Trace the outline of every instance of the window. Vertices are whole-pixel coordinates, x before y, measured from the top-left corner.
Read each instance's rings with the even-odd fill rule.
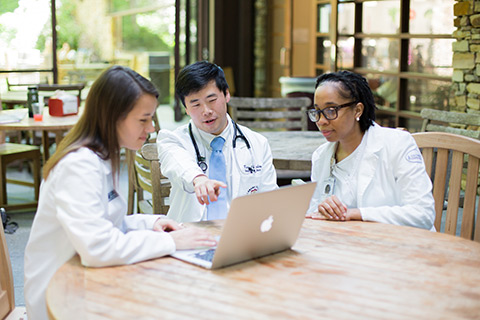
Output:
[[[453,0],[340,0],[337,7],[337,35],[335,65],[335,70],[346,69],[362,74],[367,78],[374,93],[379,109],[377,113],[378,122],[386,126],[407,128],[411,131],[419,131],[421,124],[419,111],[423,108],[449,110],[449,100],[453,97],[451,79],[453,71],[451,63],[452,59],[452,34],[455,29],[453,25]]]
[[[9,84],[30,84],[44,82],[53,81],[52,38],[50,0],[26,1],[13,1],[2,1],[0,7],[0,71],[0,89],[2,92],[7,90],[7,80]]]

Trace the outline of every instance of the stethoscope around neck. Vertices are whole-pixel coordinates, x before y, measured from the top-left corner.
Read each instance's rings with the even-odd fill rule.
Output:
[[[189,124],[189,134],[193,144],[195,151],[198,165],[202,170],[205,173],[208,168],[205,157],[201,155],[197,144],[192,131],[192,126],[190,122]],[[232,145],[235,150],[236,147],[237,139],[242,139],[245,143],[245,144],[250,151],[251,147],[250,144],[243,133],[238,126],[238,124],[233,121],[233,118],[231,121],[233,125],[234,129],[234,133],[232,141]]]

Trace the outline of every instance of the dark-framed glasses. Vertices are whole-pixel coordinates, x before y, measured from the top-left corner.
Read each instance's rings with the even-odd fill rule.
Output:
[[[357,101],[353,101],[348,103],[336,106],[333,106],[327,107],[321,110],[319,109],[313,109],[307,110],[307,114],[309,118],[312,122],[316,122],[320,120],[320,114],[324,114],[322,115],[328,120],[335,120],[338,116],[338,110],[342,108],[348,107],[358,103]]]

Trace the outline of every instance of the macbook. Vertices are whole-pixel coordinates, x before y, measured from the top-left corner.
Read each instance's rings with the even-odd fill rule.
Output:
[[[209,269],[215,269],[282,251],[292,247],[298,236],[313,193],[315,189],[316,183],[306,183],[301,185],[282,187],[276,190],[242,196],[232,200],[229,212],[216,248],[206,248],[191,250],[178,250],[171,256]]]

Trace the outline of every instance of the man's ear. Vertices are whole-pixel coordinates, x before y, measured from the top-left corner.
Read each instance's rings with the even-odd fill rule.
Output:
[[[225,98],[227,103],[228,103],[231,97],[230,94],[229,89],[226,89],[226,91]]]

